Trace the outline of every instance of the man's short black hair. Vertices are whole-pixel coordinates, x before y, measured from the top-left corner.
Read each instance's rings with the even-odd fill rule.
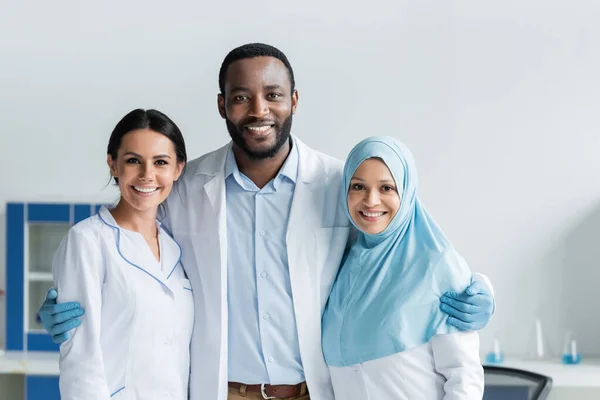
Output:
[[[225,80],[228,68],[234,62],[243,59],[259,57],[264,56],[278,58],[285,66],[287,68],[291,85],[291,92],[293,93],[295,89],[295,82],[292,68],[287,58],[283,52],[273,46],[261,43],[251,43],[249,44],[245,44],[230,51],[224,59],[219,72],[219,86],[221,94],[224,95]]]

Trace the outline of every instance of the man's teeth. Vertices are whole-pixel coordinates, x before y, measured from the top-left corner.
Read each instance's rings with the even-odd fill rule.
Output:
[[[383,215],[385,213],[383,212],[377,212],[373,213],[365,212],[364,211],[361,213],[367,217],[379,217]]]
[[[248,130],[255,132],[263,133],[267,131],[272,127],[270,126],[263,126],[259,127],[247,127]]]
[[[150,193],[155,191],[159,188],[150,188],[138,187],[134,186],[134,189],[137,191],[144,193]]]

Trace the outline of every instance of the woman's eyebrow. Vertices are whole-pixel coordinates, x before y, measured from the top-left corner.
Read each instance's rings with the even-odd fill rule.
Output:
[[[385,180],[378,180],[379,183],[395,183],[395,181],[393,180],[387,179],[383,179]],[[359,177],[352,177],[351,180],[355,180],[364,182],[365,180]]]
[[[159,155],[156,155],[151,158],[155,159],[168,158],[170,159],[171,157],[167,154],[163,154]],[[123,154],[126,155],[131,155],[143,159],[144,157],[134,152],[127,152]]]

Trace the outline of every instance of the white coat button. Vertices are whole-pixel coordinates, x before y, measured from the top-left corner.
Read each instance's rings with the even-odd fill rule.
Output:
[[[264,320],[268,320],[270,318],[269,315],[270,314],[264,314],[263,317]]]
[[[264,236],[265,235],[265,231],[264,230],[260,230],[259,233],[260,236]]]
[[[268,360],[269,362],[273,362],[274,360],[274,358],[273,357],[269,357]]]
[[[267,273],[265,272],[263,272],[259,275],[263,278],[266,278],[267,277]]]

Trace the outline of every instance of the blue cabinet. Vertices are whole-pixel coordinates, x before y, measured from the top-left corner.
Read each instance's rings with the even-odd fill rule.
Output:
[[[10,351],[58,351],[59,346],[53,343],[50,336],[44,331],[39,319],[38,310],[44,299],[47,291],[52,285],[51,263],[55,252],[67,231],[71,226],[96,213],[102,205],[92,204],[7,203],[6,210],[6,349]],[[24,380],[26,400],[60,400],[57,376],[42,376],[26,375]]]
[[[26,376],[25,389],[25,400],[60,400],[60,396],[57,377],[37,376]]]
[[[7,214],[6,251],[7,255],[6,270],[7,331],[6,348],[11,351],[37,350],[52,351],[58,350],[58,346],[54,345],[47,334],[42,329],[37,316],[37,311],[48,288],[52,285],[51,262],[51,255],[70,226],[70,205],[63,205],[8,203],[6,210]]]
[[[7,223],[6,230],[6,250],[7,254],[6,271],[7,330],[6,349],[12,351],[58,351],[58,346],[52,343],[50,336],[43,330],[37,312],[48,290],[52,285],[51,263],[55,252],[62,239],[72,225],[88,217],[96,212],[97,206],[90,204],[53,204],[31,203],[8,203],[6,207]]]

